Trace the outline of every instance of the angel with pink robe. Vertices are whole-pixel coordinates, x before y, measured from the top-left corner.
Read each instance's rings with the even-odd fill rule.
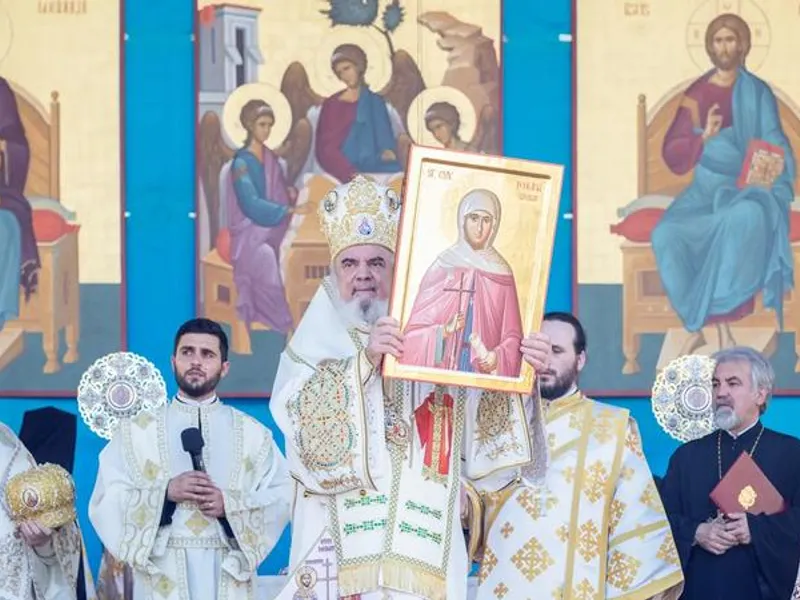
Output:
[[[405,342],[401,364],[518,378],[521,364],[520,344],[522,337],[522,325],[515,280],[510,266],[493,245],[501,220],[501,205],[498,197],[486,189],[475,189],[466,194],[458,206],[459,240],[439,255],[424,275],[407,324],[404,329]]]

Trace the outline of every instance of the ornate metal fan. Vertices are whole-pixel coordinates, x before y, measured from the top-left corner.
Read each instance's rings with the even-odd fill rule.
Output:
[[[81,417],[90,429],[104,439],[111,439],[121,419],[130,419],[144,410],[149,410],[167,402],[166,384],[160,372],[151,362],[139,355],[128,352],[115,352],[104,356],[93,363],[82,376],[78,388],[77,399]]]
[[[656,419],[663,429],[672,437],[682,442],[690,441],[706,435],[714,430],[712,400],[712,378],[716,362],[709,357],[701,355],[685,355],[673,360],[657,375],[652,389],[651,406]]]

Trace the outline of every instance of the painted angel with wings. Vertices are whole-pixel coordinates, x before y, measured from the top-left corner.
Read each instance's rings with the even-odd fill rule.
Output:
[[[338,181],[348,181],[357,173],[402,173],[411,139],[407,132],[406,115],[413,98],[426,87],[419,69],[409,54],[401,49],[392,54],[390,67],[378,68],[376,72],[391,70],[391,76],[386,85],[378,92],[372,90],[367,79],[369,64],[367,53],[361,45],[353,43],[343,43],[336,46],[330,54],[329,70],[340,90],[325,98],[312,90],[305,68],[297,61],[288,66],[281,84],[281,91],[291,103],[294,121],[286,152],[307,152],[308,156],[301,171],[305,172],[326,173]],[[381,55],[375,53],[373,60],[380,61]]]
[[[280,85],[280,98],[267,98],[270,105],[288,103],[288,111],[276,110],[275,130],[287,128],[281,132],[273,131],[268,144],[283,167],[284,178],[289,186],[300,189],[307,174],[325,174],[338,181],[347,181],[356,173],[402,173],[411,141],[407,128],[406,117],[411,102],[425,87],[422,76],[412,57],[403,50],[392,51],[391,60],[382,47],[379,51],[372,39],[365,37],[363,44],[347,43],[336,44],[331,53],[324,56],[325,73],[319,65],[315,73],[326,90],[339,89],[325,98],[312,88],[306,68],[296,60],[287,67]],[[231,161],[236,151],[231,145],[230,126],[212,112],[207,112],[200,120],[198,146],[199,175],[208,206],[212,239],[219,230],[220,176],[223,166]],[[386,82],[378,93],[372,90],[367,80],[368,72]],[[226,108],[242,88],[260,86],[267,88],[266,84],[249,84],[236,89],[226,103]],[[371,51],[369,60],[364,45]],[[239,115],[231,115],[232,122]]]
[[[475,103],[462,91],[449,85],[426,89],[413,101],[408,114],[409,127],[416,143],[436,147],[478,153],[495,154],[499,153],[499,115],[495,107],[487,101],[478,112]]]

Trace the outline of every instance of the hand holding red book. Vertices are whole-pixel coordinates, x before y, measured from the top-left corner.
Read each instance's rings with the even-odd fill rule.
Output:
[[[723,514],[732,514],[746,512],[753,514],[773,514],[781,512],[786,508],[786,504],[782,496],[747,452],[742,453],[711,493],[710,497]]]

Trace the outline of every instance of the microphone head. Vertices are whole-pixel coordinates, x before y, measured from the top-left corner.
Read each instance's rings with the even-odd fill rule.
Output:
[[[183,449],[190,454],[200,454],[204,446],[204,442],[201,431],[195,427],[185,429],[181,433],[181,438]]]

